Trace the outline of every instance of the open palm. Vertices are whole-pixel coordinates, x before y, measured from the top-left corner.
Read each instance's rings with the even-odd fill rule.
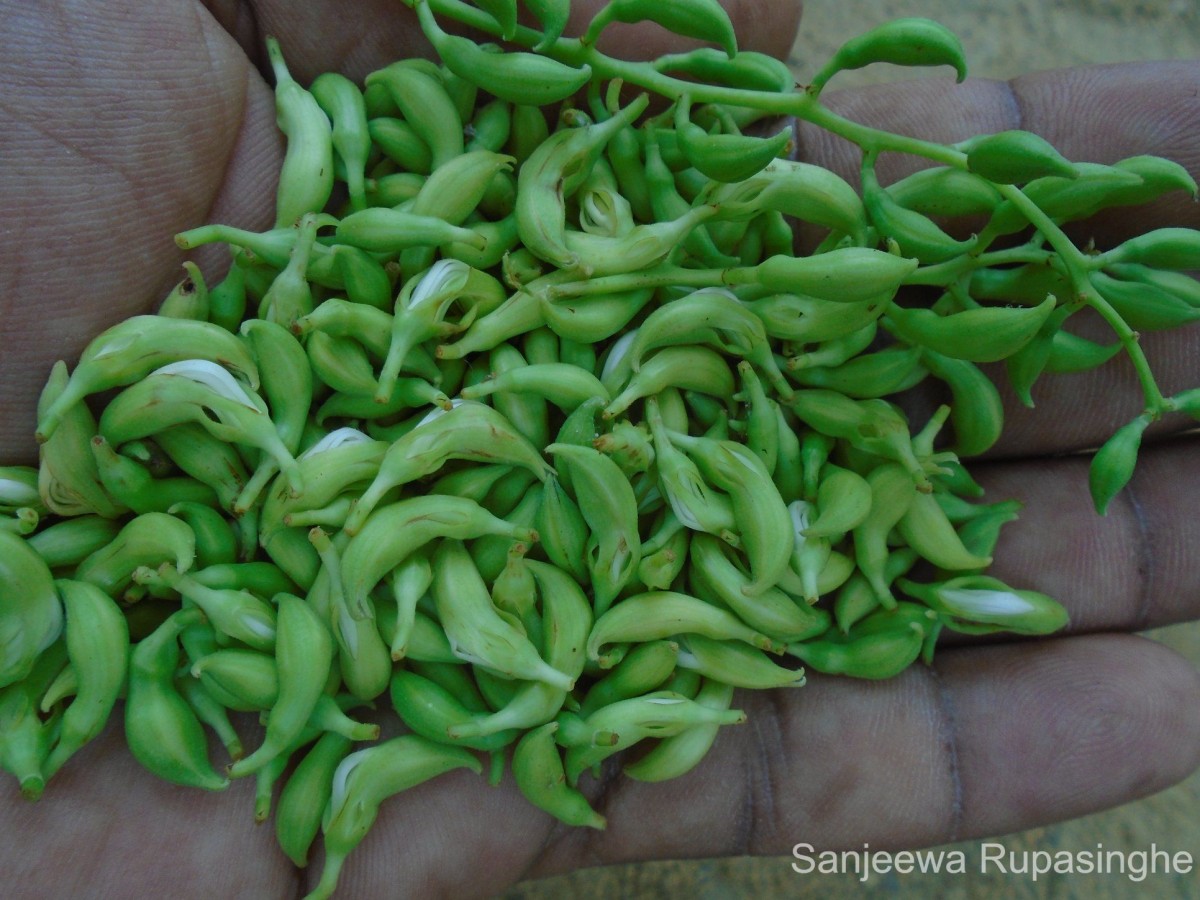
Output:
[[[605,833],[566,829],[524,802],[509,780],[493,789],[471,774],[453,773],[393,799],[342,875],[347,896],[488,895],[522,878],[630,859],[785,852],[801,839],[823,847],[913,847],[1014,830],[1079,815],[1161,789],[1190,773],[1200,760],[1200,677],[1169,650],[1125,632],[1196,618],[1200,610],[1200,519],[1200,443],[1166,434],[1184,423],[1171,421],[1144,451],[1133,483],[1104,519],[1094,516],[1086,490],[1086,458],[1054,455],[1087,448],[1135,413],[1139,403],[1133,373],[1115,363],[1094,375],[1040,383],[1035,413],[1013,409],[999,457],[977,468],[990,496],[1021,498],[1027,507],[995,552],[999,578],[1057,596],[1072,613],[1069,636],[1052,640],[944,648],[935,663],[883,684],[812,677],[806,689],[737,697],[750,722],[724,732],[703,766],[679,781],[647,786],[622,778],[616,765],[585,787],[610,824]],[[157,3],[117,0],[90,11],[80,4],[3,0],[7,47],[0,61],[0,330],[3,338],[0,461],[32,460],[33,404],[54,358],[74,359],[88,337],[117,320],[150,308],[181,275],[174,233],[210,220],[258,230],[271,226],[281,150],[270,87],[261,73],[263,35],[277,34],[298,81],[334,69],[356,78],[424,43],[399,0],[362,0],[354,4],[174,0]],[[289,896],[316,872],[298,872],[275,846],[271,829],[253,825],[253,783],[239,780],[225,795],[179,790],[144,773],[122,747],[119,728],[112,727],[62,771],[36,806],[6,790],[0,802],[0,862],[9,896]],[[940,81],[844,94],[835,105],[852,118],[941,140],[1018,126],[1042,133],[1073,159],[1110,161],[1135,153],[1156,153],[1200,171],[1200,65],[1179,63],[1098,68],[947,88]],[[790,47],[798,3],[731,3],[743,45],[781,55]],[[1195,385],[1200,332],[1195,328],[1145,341],[1165,391]],[[1122,232],[1168,223],[1200,226],[1196,208],[1174,198],[1093,230],[1100,246]],[[851,172],[854,148],[800,126],[797,143],[804,158]],[[642,30],[627,52],[649,55],[663,50],[660,36]]]

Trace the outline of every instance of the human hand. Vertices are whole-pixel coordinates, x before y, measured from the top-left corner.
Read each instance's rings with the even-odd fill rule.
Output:
[[[815,677],[803,691],[739,698],[750,724],[726,731],[702,767],[681,781],[648,787],[613,776],[589,789],[610,820],[607,833],[567,832],[524,802],[509,783],[493,790],[474,777],[452,774],[391,800],[342,877],[346,894],[489,894],[520,878],[619,860],[740,853],[786,853],[798,838],[833,847],[908,847],[1022,828],[1108,806],[1165,786],[1196,766],[1196,674],[1167,652],[1136,637],[1088,634],[1136,629],[1195,617],[1200,579],[1186,559],[1200,529],[1188,515],[1198,489],[1192,441],[1145,449],[1131,493],[1102,521],[1090,510],[1083,460],[1041,460],[1042,453],[1092,445],[1136,405],[1136,387],[1126,372],[1043,384],[1033,416],[1013,409],[1005,461],[979,468],[990,493],[1026,500],[1026,513],[1003,538],[994,571],[1004,579],[1059,596],[1072,612],[1071,638],[943,650],[932,670],[913,670],[891,683],[867,684]],[[241,49],[261,42],[233,5],[211,4],[241,45],[189,3],[141,17],[132,2],[96,21],[64,21],[53,38],[43,10],[10,12],[19,49],[8,55],[10,95],[4,194],[16,208],[8,224],[18,238],[0,248],[6,383],[15,406],[6,404],[4,459],[31,454],[32,403],[53,357],[73,358],[81,344],[105,325],[145,308],[179,277],[173,233],[208,219],[261,229],[270,225],[280,150],[270,93]],[[39,805],[11,801],[1,812],[9,839],[0,854],[11,881],[29,894],[102,892],[269,896],[293,891],[298,875],[250,818],[252,784],[236,783],[237,798],[180,791],[144,775],[111,729],[59,775]],[[1071,158],[1114,159],[1135,152],[1160,153],[1195,169],[1196,124],[1186,105],[1200,71],[1181,63],[1050,75],[1019,81],[1025,126],[1046,135]],[[326,6],[257,9],[260,30],[279,34],[299,80],[334,67],[356,76],[408,50],[409,28],[382,3],[370,29],[328,23]],[[932,84],[844,95],[837,107],[851,116],[896,129],[911,121],[923,135],[943,139],[1011,126],[1012,100],[1000,86],[976,82],[945,92]],[[1197,338],[1196,330],[1148,342],[1165,385],[1185,385]],[[739,32],[748,45],[781,53],[782,27],[749,5]],[[1198,223],[1194,211],[1164,204],[1116,227]],[[801,129],[804,156],[831,165],[848,163],[837,147]],[[332,34],[366,34],[368,44],[331,50],[304,43]],[[45,68],[81,66],[69,88],[38,70],[37,55]],[[1138,117],[1123,135],[1108,102]],[[107,116],[87,108],[108,96],[119,98]]]

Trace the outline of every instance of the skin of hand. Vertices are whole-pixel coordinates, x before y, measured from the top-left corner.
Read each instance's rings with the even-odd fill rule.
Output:
[[[1094,446],[1140,407],[1132,370],[1117,363],[1083,377],[1060,377],[1039,383],[1033,413],[1012,404],[1004,444],[975,470],[992,498],[1017,497],[1027,508],[1000,541],[994,573],[1010,583],[1048,592],[1064,602],[1073,617],[1067,634],[1049,640],[957,645],[885,684],[813,677],[802,691],[738,694],[749,724],[725,730],[705,763],[685,778],[657,785],[636,784],[612,768],[587,789],[610,823],[607,832],[564,828],[522,800],[509,779],[496,789],[471,774],[452,773],[392,799],[342,874],[344,896],[487,896],[516,881],[577,868],[639,859],[788,853],[798,839],[836,848],[910,848],[1028,828],[1116,805],[1172,785],[1200,765],[1200,677],[1168,649],[1128,632],[1196,618],[1200,610],[1198,441],[1169,434],[1187,423],[1164,422],[1143,450],[1133,482],[1101,519],[1087,497],[1087,457],[1061,454]],[[330,68],[355,78],[421,46],[410,16],[393,0],[363,0],[355,4],[112,0],[97,14],[76,3],[1,1],[7,46],[0,60],[0,198],[0,329],[3,333],[0,461],[33,461],[33,405],[54,358],[74,359],[88,338],[119,319],[150,309],[182,275],[174,233],[210,220],[253,229],[269,228],[282,146],[263,65],[262,36],[275,33],[301,83]],[[0,862],[8,896],[293,896],[319,873],[320,855],[301,873],[275,848],[272,828],[253,825],[253,779],[237,781],[226,795],[181,790],[147,775],[124,749],[118,720],[58,774],[38,804],[23,802],[10,781],[0,797]],[[942,141],[1018,126],[1043,134],[1070,158],[1108,162],[1139,152],[1167,155],[1200,175],[1200,63],[1183,62],[1090,68],[951,86],[943,79],[840,94],[830,104],[853,119]],[[729,5],[744,46],[784,56],[800,14],[796,0]],[[1196,205],[1175,197],[1077,230],[1101,247],[1157,224],[1200,226]],[[1143,341],[1165,391],[1194,386],[1200,331],[1194,327]],[[854,147],[802,125],[796,139],[801,157],[855,175]],[[637,29],[613,41],[644,57],[667,49],[663,36]],[[195,256],[208,273],[220,256]],[[903,172],[880,165],[884,183]]]

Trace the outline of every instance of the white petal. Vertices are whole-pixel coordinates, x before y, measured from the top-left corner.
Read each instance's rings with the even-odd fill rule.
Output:
[[[693,513],[680,499],[676,493],[668,488],[666,491],[667,498],[672,510],[679,521],[686,527],[695,531],[703,531],[705,530]]]
[[[252,615],[242,615],[242,624],[250,631],[265,640],[274,640],[276,636],[276,630],[268,623]]]
[[[612,372],[627,354],[637,335],[639,329],[634,329],[624,334],[614,342],[605,361],[600,377],[601,382],[606,382]]]
[[[24,482],[13,479],[0,478],[0,503],[15,506],[28,506],[37,503],[40,498],[36,488]]]
[[[357,429],[347,426],[335,430],[326,435],[302,453],[297,459],[304,459],[324,452],[333,449],[348,445],[374,441],[370,436]]]
[[[337,816],[345,802],[347,782],[352,771],[363,761],[364,755],[370,748],[365,749],[354,752],[345,757],[336,769],[332,779],[331,792],[328,809],[331,814],[329,818],[331,820]]]
[[[802,546],[806,539],[803,533],[810,525],[811,509],[810,504],[802,500],[797,500],[788,505],[788,510],[791,516],[794,532],[795,543],[797,547]]]
[[[407,305],[407,309],[415,309],[433,299],[441,300],[447,292],[455,294],[462,290],[466,283],[469,268],[465,262],[453,259],[441,259],[421,276],[410,296]]]
[[[1027,600],[1014,592],[992,589],[944,588],[938,591],[938,597],[957,614],[969,617],[973,615],[1001,616],[1018,615],[1035,610],[1034,606]]]
[[[220,396],[260,413],[264,411],[260,401],[257,405],[245,390],[224,367],[210,360],[191,359],[168,364],[152,372],[149,377],[162,376],[183,377],[203,385]]]

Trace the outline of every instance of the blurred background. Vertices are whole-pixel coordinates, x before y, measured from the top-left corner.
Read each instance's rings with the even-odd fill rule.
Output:
[[[806,0],[804,16],[789,62],[801,83],[846,40],[884,21],[901,16],[926,16],[944,23],[963,39],[971,76],[1005,78],[1034,71],[1093,63],[1200,57],[1200,4],[1193,0],[1001,0]],[[979,841],[950,845],[965,851],[969,874],[958,876],[873,876],[866,888],[852,874],[799,876],[790,869],[791,857],[669,861],[583,870],[559,877],[521,884],[504,895],[505,900],[554,900],[566,896],[581,900],[648,896],[694,900],[761,897],[824,898],[831,900],[868,895],[898,895],[946,898],[977,898],[1122,900],[1132,896],[1187,900],[1200,897],[1200,874],[1155,876],[1138,885],[1121,876],[1046,876],[1033,882],[1028,875],[979,875]],[[1002,838],[1005,850],[1088,850],[1101,843],[1106,850],[1145,850],[1153,843],[1170,851],[1185,850],[1200,858],[1200,776],[1199,772],[1172,789],[1116,809]],[[1200,622],[1155,631],[1149,635],[1175,649],[1200,668]],[[838,75],[836,87],[850,87],[914,77],[920,71],[879,65]],[[945,77],[945,71],[931,70],[927,77]]]
[[[846,40],[894,17],[923,16],[938,20],[958,34],[964,45],[971,75],[992,78],[1007,78],[1028,72],[1086,64],[1200,56],[1200,3],[1190,0],[998,0],[805,0],[803,20],[789,62],[799,75],[810,74]],[[913,77],[921,71],[877,65],[838,75],[838,88]]]

